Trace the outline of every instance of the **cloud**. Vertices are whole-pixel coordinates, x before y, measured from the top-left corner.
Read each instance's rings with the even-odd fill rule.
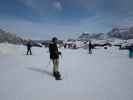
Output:
[[[20,6],[24,5],[23,8],[26,6],[27,7],[27,11],[24,12],[30,13],[32,12],[34,16],[50,17],[56,15],[61,18],[62,17],[66,16],[75,17],[75,16],[73,15],[79,15],[77,17],[89,17],[91,15],[99,13],[104,13],[106,15],[110,14],[114,16],[133,16],[133,8],[132,3],[133,5],[133,0],[13,0],[13,2],[10,2],[10,5],[14,3],[13,7],[14,5],[15,7],[15,1],[20,2],[21,5]],[[61,10],[62,14],[60,12]],[[6,9],[5,7],[4,9]],[[32,17],[34,17],[33,15]]]
[[[53,3],[53,7],[58,10],[61,11],[63,8],[60,2],[58,1],[54,2]]]
[[[77,33],[86,31],[91,32],[105,32],[109,31],[112,27],[124,27],[133,26],[133,8],[132,3],[133,5],[133,0],[13,0],[13,2],[12,3],[8,3],[8,5],[12,5],[14,13],[10,12],[9,14],[8,10],[4,10],[3,12],[7,14],[4,14],[0,12],[0,27],[1,27],[8,30],[8,31],[15,32],[21,35],[31,36],[50,37],[51,35],[55,35],[57,34],[61,36],[61,37],[70,36],[74,36],[73,32],[74,33]],[[7,8],[1,8],[5,6],[0,6],[0,11]],[[20,2],[16,4],[15,5],[15,1]],[[34,20],[28,20],[30,19],[36,19]],[[19,9],[14,9],[17,8]]]
[[[61,2],[65,5],[71,6],[83,9],[85,10],[85,9],[89,11],[98,12],[111,13],[115,15],[121,14],[119,15],[124,15],[128,13],[133,13],[133,5],[132,7],[133,3],[133,0],[58,0]]]
[[[18,19],[0,19],[0,28],[1,28],[7,31],[11,32],[16,33],[21,36],[27,37],[31,37],[37,39],[35,38],[46,39],[53,37],[53,36],[57,36],[61,38],[65,38],[69,36],[72,37],[76,35],[72,34],[73,33],[78,32],[78,30],[76,30],[76,26],[64,25],[53,23],[46,23],[34,22],[26,20]]]
[[[61,11],[63,7],[62,6],[60,2],[55,0],[19,0],[22,4],[30,8],[31,10],[32,8],[32,12],[37,13],[35,14],[43,16],[55,14],[55,12],[58,13],[58,11]]]
[[[82,19],[80,20],[80,24],[82,28],[83,26],[84,30],[89,29],[89,32],[107,32],[111,29],[115,27],[129,27],[133,26],[133,17],[131,16],[124,16],[122,17],[118,16],[114,16],[110,14],[109,15],[102,13],[100,14],[98,14],[94,16],[88,18]]]
[[[80,21],[76,23],[75,22],[63,23],[49,22],[51,21],[45,22],[47,21],[43,22],[29,21],[29,20],[13,18],[0,18],[0,26],[2,29],[6,29],[7,31],[17,33],[18,35],[31,37],[34,38],[38,38],[45,39],[50,38],[53,36],[58,36],[61,38],[72,37],[76,37],[77,33],[85,32],[96,33],[102,32],[106,32],[110,31],[113,27],[128,27],[133,26],[133,17],[123,17],[100,14],[97,14],[97,15],[82,19],[80,19]]]

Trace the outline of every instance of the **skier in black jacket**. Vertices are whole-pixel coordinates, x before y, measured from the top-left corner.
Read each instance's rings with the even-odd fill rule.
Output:
[[[59,70],[59,55],[61,55],[61,52],[58,51],[57,42],[58,39],[55,37],[54,38],[53,36],[52,41],[49,45],[50,59],[52,60],[53,64],[53,76],[58,80],[62,79],[61,78],[61,76]]]
[[[90,40],[89,41],[89,46],[88,44],[89,48],[89,54],[92,54],[92,44]]]
[[[28,40],[27,45],[26,43],[27,49],[27,54],[28,56],[30,52],[30,55],[32,55],[31,46],[32,48],[31,40]]]

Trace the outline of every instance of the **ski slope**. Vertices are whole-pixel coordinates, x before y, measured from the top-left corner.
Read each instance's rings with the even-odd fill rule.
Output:
[[[133,59],[128,59],[128,51],[120,51],[116,48],[110,48],[106,50],[102,49],[98,49],[94,50],[92,55],[88,54],[87,50],[80,49],[76,50],[66,49],[61,49],[63,56],[60,60],[60,70],[64,80],[56,81],[52,76],[52,62],[49,63],[49,56],[48,49],[43,47],[44,48],[32,48],[33,54],[32,56],[25,56],[26,47],[22,46],[18,46],[7,44],[0,44],[0,100],[133,100]]]

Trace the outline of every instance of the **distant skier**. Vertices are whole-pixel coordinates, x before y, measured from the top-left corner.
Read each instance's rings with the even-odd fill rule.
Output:
[[[89,41],[89,46],[88,44],[89,48],[89,54],[92,54],[92,44],[90,40]]]
[[[55,37],[54,38],[53,36],[52,41],[49,45],[50,59],[52,60],[53,64],[53,76],[54,76],[56,80],[61,80],[61,76],[59,70],[59,55],[61,55],[61,52],[58,51],[57,42],[58,39]]]
[[[27,45],[26,43],[27,49],[27,55],[30,55],[28,54],[32,55],[31,46],[32,48],[31,40],[28,40]]]
[[[133,45],[132,45],[128,48],[129,52],[129,58],[133,58]]]

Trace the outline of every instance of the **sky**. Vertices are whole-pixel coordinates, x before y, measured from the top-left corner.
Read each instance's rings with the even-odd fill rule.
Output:
[[[37,39],[45,39],[50,38],[54,36],[56,36],[60,38],[76,38],[80,33],[85,32],[94,33],[105,32],[105,33],[111,30],[112,28],[117,27],[128,27],[133,26],[133,0],[0,0],[0,28],[5,30],[11,32],[15,33],[20,36],[32,38]]]

